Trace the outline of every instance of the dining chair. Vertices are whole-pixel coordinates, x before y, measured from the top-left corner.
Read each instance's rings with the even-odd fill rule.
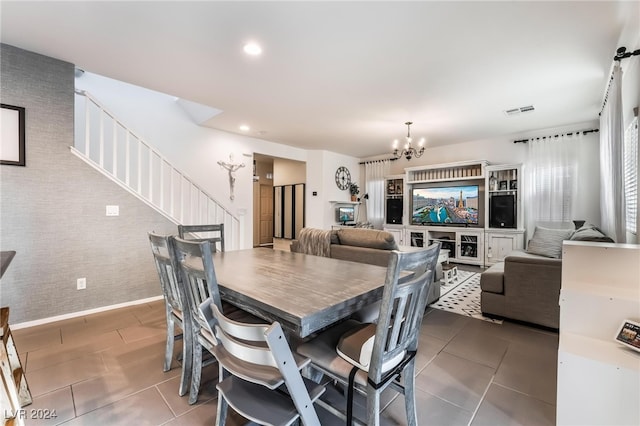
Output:
[[[223,426],[226,422],[229,405],[238,413],[252,422],[263,425],[288,425],[301,423],[308,426],[321,425],[314,404],[326,389],[322,386],[302,377],[300,371],[309,364],[309,359],[293,353],[290,348],[281,326],[277,321],[271,324],[249,324],[233,320],[222,314],[214,302],[210,298],[199,306],[202,314],[211,326],[207,331],[217,344],[214,350],[219,363],[219,375],[216,425]]]
[[[192,364],[192,328],[189,309],[186,308],[186,295],[176,258],[173,252],[174,248],[170,241],[170,236],[161,235],[150,232],[148,234],[154,259],[165,301],[166,321],[167,326],[166,335],[166,343],[164,365],[165,373],[171,369],[175,340],[179,339],[183,340],[181,375],[179,390],[179,396],[184,396],[190,387]],[[176,335],[175,330],[176,325],[180,328],[182,333]]]
[[[225,245],[224,224],[205,224],[201,225],[178,225],[178,234],[180,238],[195,241],[209,241],[214,243],[215,251],[225,251]],[[219,244],[219,250],[218,247],[218,242]]]
[[[300,345],[296,352],[311,359],[311,369],[322,373],[348,391],[346,396],[328,387],[326,395],[342,398],[344,411],[334,402],[328,405],[322,397],[317,403],[333,414],[345,419],[348,425],[354,423],[372,426],[380,425],[380,393],[390,387],[404,395],[407,424],[413,426],[418,425],[415,404],[415,359],[422,320],[440,249],[439,242],[424,249],[413,252],[392,251],[388,265],[377,324],[371,323],[360,323],[354,320],[348,320],[321,333],[313,339]],[[356,419],[353,413],[354,391],[366,397],[366,420]]]
[[[191,384],[189,395],[189,405],[197,402],[200,386],[203,362],[202,350],[205,349],[215,356],[215,340],[209,331],[210,327],[207,317],[203,316],[199,306],[209,298],[224,313],[236,320],[255,323],[263,321],[256,317],[228,303],[222,302],[219,290],[212,256],[215,248],[208,240],[196,241],[190,241],[171,236],[170,241],[174,248],[174,253],[185,288],[187,304],[190,313],[192,332],[192,359]]]

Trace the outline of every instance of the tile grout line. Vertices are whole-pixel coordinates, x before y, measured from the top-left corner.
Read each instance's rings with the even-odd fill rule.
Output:
[[[487,385],[478,403],[478,404],[474,410],[467,426],[471,426],[472,423],[476,416],[479,409],[483,402],[490,387],[494,382],[494,381],[496,374],[494,373],[491,378],[491,379]],[[497,373],[497,368],[496,371]]]
[[[490,387],[494,382],[496,376],[500,367],[504,361],[505,358],[510,346],[511,346],[513,342],[507,341],[507,346],[498,364],[495,369],[495,371],[486,387],[484,392],[480,399],[478,404],[473,412],[470,420],[468,426],[470,426],[476,416],[479,409],[483,402]]]

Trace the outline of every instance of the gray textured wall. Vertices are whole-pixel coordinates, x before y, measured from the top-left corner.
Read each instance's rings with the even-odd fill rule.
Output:
[[[147,238],[147,231],[154,230],[161,233],[176,233],[173,224],[70,153],[69,146],[73,145],[74,123],[74,65],[1,43],[0,48],[0,102],[26,108],[26,167],[0,165],[0,250],[17,250],[16,258],[0,281],[0,305],[11,307],[11,323],[30,321],[160,295],[160,289]],[[120,205],[120,217],[105,217],[105,205]],[[76,278],[87,277],[87,290],[76,290]]]

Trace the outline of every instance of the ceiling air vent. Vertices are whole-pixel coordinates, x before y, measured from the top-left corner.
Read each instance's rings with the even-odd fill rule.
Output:
[[[536,109],[531,105],[527,106],[523,106],[523,107],[509,109],[504,111],[505,116],[513,116],[518,115],[522,113],[526,113],[534,111]]]

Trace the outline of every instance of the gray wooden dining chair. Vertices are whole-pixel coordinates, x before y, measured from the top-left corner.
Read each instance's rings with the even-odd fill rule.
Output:
[[[192,361],[192,323],[189,310],[186,306],[186,295],[173,250],[173,246],[170,242],[170,236],[161,235],[150,232],[148,234],[154,259],[165,301],[166,321],[166,341],[164,365],[164,372],[169,371],[172,363],[175,340],[182,339],[183,343],[181,373],[179,396],[185,395],[188,390],[191,379]],[[182,333],[176,335],[176,325],[180,328]]]
[[[191,385],[189,395],[189,405],[197,402],[200,386],[203,362],[202,350],[205,349],[215,356],[215,340],[209,331],[210,327],[208,320],[201,312],[200,305],[209,298],[220,310],[234,319],[246,322],[262,322],[258,318],[230,304],[222,302],[215,273],[213,259],[214,247],[208,240],[198,241],[190,241],[171,236],[170,241],[173,246],[175,256],[185,288],[187,306],[190,312],[192,331],[192,352],[193,356],[191,378]]]
[[[342,401],[343,407],[337,406],[335,401],[330,404],[321,399],[318,404],[333,414],[347,420],[347,424],[355,423],[376,426],[380,424],[380,393],[390,386],[404,395],[407,423],[412,426],[418,425],[415,404],[415,357],[418,347],[419,334],[429,292],[439,253],[440,242],[422,250],[411,252],[392,251],[388,265],[377,324],[368,324],[350,320],[331,328],[296,348],[299,354],[311,359],[312,368],[324,374],[347,390],[346,397],[333,389],[327,388],[327,394]],[[352,414],[354,391],[366,397],[366,419],[358,419]]]
[[[214,244],[214,251],[225,251],[225,239],[224,224],[204,224],[200,225],[178,225],[178,236],[183,239],[194,241],[208,241]]]
[[[211,326],[208,331],[209,336],[215,336],[215,344],[214,351],[219,363],[219,375],[216,425],[223,426],[226,421],[229,406],[251,422],[263,425],[287,425],[296,424],[300,421],[305,425],[310,426],[321,425],[313,403],[326,390],[323,386],[302,377],[300,370],[308,365],[309,359],[292,353],[282,328],[278,322],[271,324],[252,324],[235,321],[222,314],[214,302],[210,299],[199,306],[202,314]]]

